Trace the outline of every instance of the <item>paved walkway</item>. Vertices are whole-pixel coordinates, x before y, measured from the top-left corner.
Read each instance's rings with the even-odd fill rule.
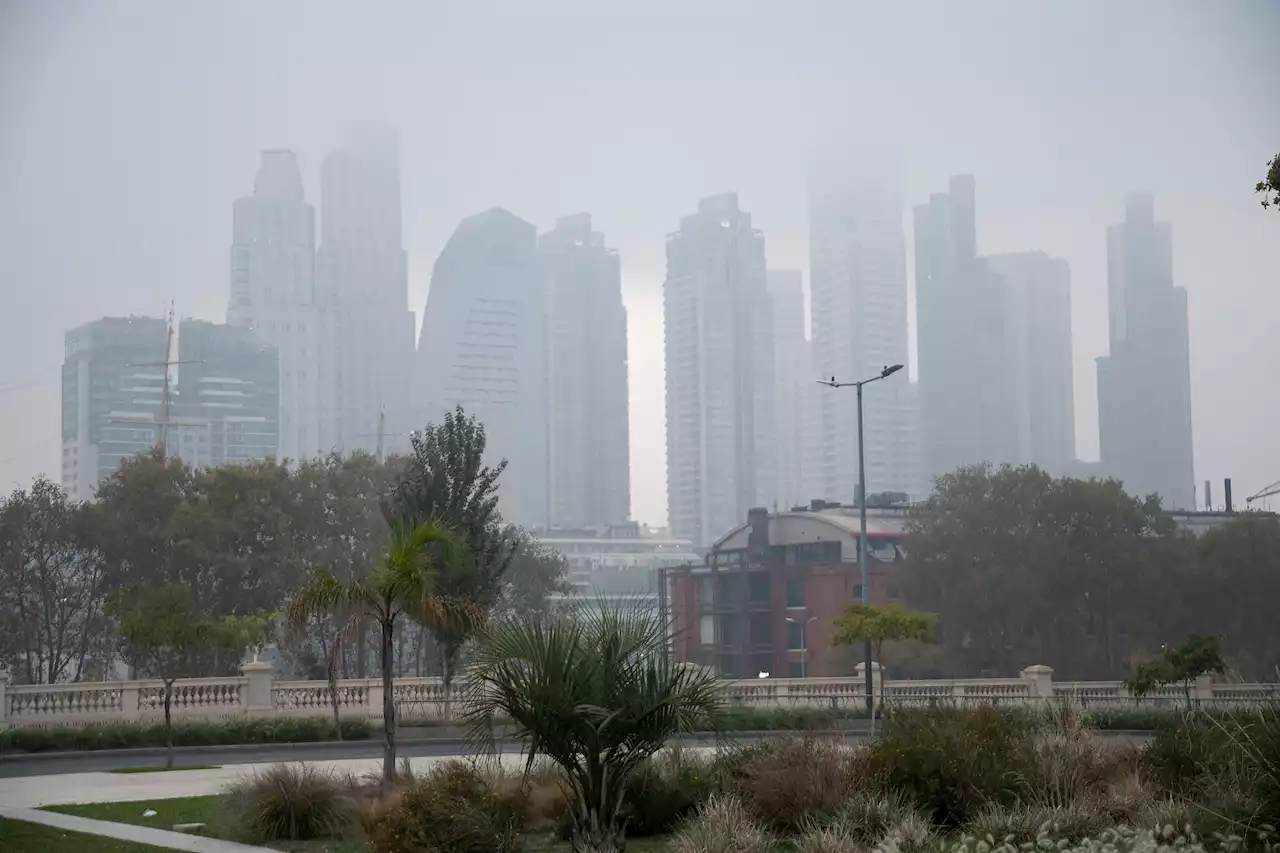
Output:
[[[118,839],[163,848],[201,853],[277,853],[269,849],[165,830],[97,820],[28,808],[0,805],[0,820],[11,819],[40,824],[64,830]]]

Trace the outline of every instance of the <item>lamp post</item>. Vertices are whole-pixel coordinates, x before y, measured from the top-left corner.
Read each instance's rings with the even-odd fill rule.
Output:
[[[803,620],[796,619],[789,616],[785,618],[787,622],[800,625],[801,635],[800,639],[801,643],[801,678],[807,678],[807,626],[819,617],[813,616]]]
[[[864,452],[863,405],[863,385],[886,378],[902,369],[902,363],[884,367],[879,374],[865,380],[850,382],[840,382],[833,376],[828,379],[819,379],[819,383],[834,388],[855,387],[857,404],[858,464],[859,477],[858,490],[859,518],[859,560],[861,575],[862,604],[870,605],[869,585],[865,466]],[[864,645],[866,703],[869,714],[874,710],[874,684],[872,668],[872,646],[869,638]]]

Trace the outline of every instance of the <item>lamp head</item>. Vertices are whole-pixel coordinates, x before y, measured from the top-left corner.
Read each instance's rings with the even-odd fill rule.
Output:
[[[903,364],[896,364],[884,367],[881,374],[881,378],[885,378],[897,372],[903,368]]]

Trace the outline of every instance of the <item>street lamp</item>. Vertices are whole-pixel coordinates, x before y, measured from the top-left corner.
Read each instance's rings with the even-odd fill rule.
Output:
[[[834,388],[855,387],[857,402],[858,468],[859,473],[858,498],[860,522],[859,533],[859,559],[861,574],[862,605],[870,604],[868,568],[868,546],[863,425],[863,385],[886,378],[903,369],[902,363],[884,367],[879,374],[865,380],[850,382],[840,382],[833,376],[828,379],[819,379],[819,383]],[[868,638],[864,646],[866,704],[869,713],[873,712],[874,694],[874,685],[872,669],[872,646]]]
[[[795,619],[789,616],[785,618],[787,622],[800,625],[801,635],[801,678],[807,678],[807,625],[818,618],[817,616],[811,616],[804,620]]]

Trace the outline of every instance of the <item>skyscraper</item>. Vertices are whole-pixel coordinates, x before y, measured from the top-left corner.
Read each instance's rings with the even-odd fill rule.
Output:
[[[333,396],[321,402],[323,410],[333,415],[324,435],[326,448],[376,450],[383,412],[388,449],[406,449],[408,430],[423,426],[415,423],[409,401],[414,353],[414,318],[408,307],[407,262],[402,240],[399,144],[395,131],[375,123],[354,123],[348,126],[343,146],[326,157],[321,168],[321,244],[317,258],[317,298],[325,308],[320,369]]]
[[[933,194],[928,204],[915,207],[915,237],[919,386],[925,474],[930,477],[945,474],[964,464],[1014,462],[1017,458],[1015,382],[1009,352],[1009,312],[1002,280],[991,273],[985,260],[977,257],[973,176],[952,177],[949,192]]]
[[[812,172],[809,191],[812,342],[815,376],[835,377],[841,381],[857,381],[877,375],[887,365],[908,363],[907,282],[901,194],[891,169],[870,160],[837,161],[833,159],[818,163]],[[922,498],[917,392],[904,372],[890,380],[866,386],[864,408],[866,479],[868,494],[889,491]],[[809,497],[843,501],[856,499],[858,479],[856,397],[852,390],[821,389],[818,399],[819,422],[812,426],[822,450]]]
[[[279,453],[290,459],[311,458],[331,448],[322,442],[322,412],[327,396],[319,366],[319,352],[324,340],[319,307],[316,300],[313,273],[315,245],[314,210],[306,201],[297,158],[291,150],[263,151],[252,195],[236,200],[233,210],[233,242],[231,248],[231,284],[227,318],[230,324],[250,329],[279,352]]]
[[[805,418],[813,404],[809,399],[819,387],[816,382],[817,374],[813,368],[805,318],[805,301],[801,272],[797,270],[769,270],[766,276],[772,302],[774,355],[777,485],[773,502],[785,509],[809,501],[805,468],[813,463],[806,451],[806,444],[811,442],[814,430]]]
[[[752,228],[750,214],[741,210],[735,193],[701,199],[697,212],[682,219],[680,230],[667,237],[667,275],[664,287],[668,512],[673,535],[704,547],[732,528],[754,506],[767,506],[775,499],[774,394],[771,304],[767,289],[763,233]]]
[[[615,250],[606,248],[603,233],[593,231],[589,213],[558,218],[555,229],[541,236],[538,247],[546,294],[549,443],[548,450],[549,521],[552,526],[572,528],[599,527],[626,522],[630,514],[628,374],[627,369],[627,316],[622,300],[619,258]]]
[[[416,394],[422,418],[436,422],[457,404],[478,418],[487,430],[489,465],[505,458],[510,463],[500,479],[500,509],[507,521],[535,527],[548,526],[547,460],[548,433],[545,281],[539,267],[534,226],[499,207],[461,221],[434,265],[417,354]]]
[[[1144,193],[1127,197],[1125,222],[1107,228],[1110,354],[1097,359],[1100,449],[1103,472],[1120,479],[1131,494],[1159,493],[1166,508],[1194,509],[1194,480],[1187,301],[1185,290],[1173,285],[1171,223],[1155,221],[1153,197]]]
[[[1070,270],[1066,260],[1052,258],[1040,251],[988,256],[989,269],[1002,280],[1007,306],[1009,358],[1013,370],[1016,455],[1012,462],[1036,464],[1058,477],[1068,474],[1076,465],[1075,442]]]

